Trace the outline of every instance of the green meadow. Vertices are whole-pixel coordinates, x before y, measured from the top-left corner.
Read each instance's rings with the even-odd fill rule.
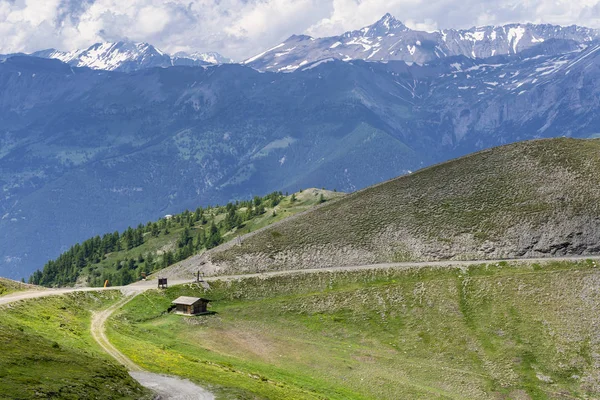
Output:
[[[316,273],[211,283],[211,289],[205,290],[193,284],[144,293],[126,305],[109,323],[108,333],[112,343],[135,362],[148,370],[184,376],[214,391],[219,398],[326,399],[552,399],[595,398],[600,395],[598,317],[600,273],[592,260],[578,263],[556,262],[540,265],[513,264],[477,265],[466,268],[433,268]],[[180,295],[203,296],[211,299],[212,316],[187,317],[166,313],[171,301]]]

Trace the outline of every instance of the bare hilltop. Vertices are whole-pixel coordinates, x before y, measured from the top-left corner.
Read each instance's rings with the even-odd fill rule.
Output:
[[[472,260],[599,254],[600,217],[600,140],[581,140],[561,138],[516,143],[487,150],[418,171],[351,194],[248,235],[239,240],[194,257],[172,267],[165,275],[187,275],[198,268],[208,274],[229,274],[409,261]]]

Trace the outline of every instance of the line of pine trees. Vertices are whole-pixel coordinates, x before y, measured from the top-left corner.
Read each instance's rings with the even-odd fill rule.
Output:
[[[194,211],[187,210],[170,218],[163,218],[156,222],[149,222],[145,225],[140,224],[135,228],[130,227],[120,234],[116,232],[95,237],[73,246],[54,260],[47,262],[42,270],[35,271],[29,278],[29,283],[46,286],[62,286],[75,283],[84,269],[88,267],[87,283],[93,286],[102,286],[107,279],[112,286],[126,285],[140,279],[141,277],[185,259],[205,249],[210,249],[217,246],[223,242],[223,234],[243,226],[245,222],[265,213],[267,207],[274,207],[280,203],[284,196],[281,192],[275,192],[261,198],[257,196],[250,200],[204,209],[200,207]],[[97,264],[104,260],[108,254],[137,248],[151,238],[168,235],[176,228],[183,228],[176,242],[175,248],[158,255],[148,252],[132,258],[124,257],[113,262],[109,270],[99,270]],[[216,225],[214,216],[225,213],[225,218]]]

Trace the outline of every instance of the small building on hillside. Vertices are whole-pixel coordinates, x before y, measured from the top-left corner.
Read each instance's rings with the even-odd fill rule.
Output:
[[[204,313],[207,313],[207,306],[210,300],[203,298],[198,298],[185,296],[181,296],[172,302],[175,306],[175,313],[185,315],[196,315]]]

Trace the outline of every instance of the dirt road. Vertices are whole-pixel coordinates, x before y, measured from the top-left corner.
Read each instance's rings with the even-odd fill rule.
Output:
[[[131,371],[130,375],[139,382],[143,386],[152,390],[158,395],[159,399],[178,400],[212,400],[216,397],[211,393],[189,381],[184,379],[141,371]]]
[[[165,400],[214,400],[214,395],[208,391],[187,380],[169,376],[156,374],[145,371],[122,353],[111,344],[106,335],[105,323],[115,310],[119,309],[144,290],[137,290],[125,295],[123,299],[106,309],[98,312],[93,313],[91,323],[91,332],[93,337],[103,350],[128,369],[131,376],[143,386],[151,390],[156,393],[158,399]]]
[[[140,293],[156,287],[156,281],[146,281],[133,286],[97,288],[47,289],[14,293],[0,298],[0,306],[23,300],[64,294],[68,293],[110,290],[119,289],[124,295],[123,299],[104,310],[93,313],[90,327],[92,336],[102,349],[130,371],[130,375],[142,385],[155,392],[157,396],[155,399],[166,400],[213,400],[215,395],[189,381],[178,378],[152,373],[145,371],[122,353],[111,344],[106,335],[105,324],[112,313],[120,308]],[[172,281],[172,284],[180,284],[188,281]]]
[[[157,287],[156,281],[141,281],[131,285],[102,288],[95,287],[73,288],[47,289],[17,292],[4,296],[0,296],[0,305],[7,304],[22,300],[58,295],[76,292],[103,291],[104,290],[120,290],[125,295],[135,294],[146,290],[153,289]],[[178,280],[169,280],[169,285],[176,285],[190,282],[193,280],[189,279]]]
[[[572,257],[539,258],[519,259],[478,260],[463,261],[459,260],[418,262],[387,263],[333,267],[293,270],[272,271],[259,273],[230,275],[224,275],[208,277],[204,277],[204,281],[231,280],[242,279],[252,277],[259,277],[282,276],[303,273],[335,272],[340,271],[353,271],[383,269],[402,269],[432,267],[466,267],[471,265],[484,264],[496,264],[501,262],[505,262],[527,264],[533,264],[537,263],[542,264],[557,261],[577,261],[592,260],[600,262],[600,256],[576,256]],[[193,279],[186,280],[179,278],[182,283],[193,282]]]
[[[527,259],[470,260],[466,261],[457,260],[447,261],[413,262],[375,264],[351,266],[331,267],[311,269],[288,270],[246,274],[213,276],[203,278],[207,281],[242,279],[252,277],[262,277],[291,275],[301,273],[311,273],[379,269],[403,269],[425,267],[459,267],[480,264],[494,264],[502,262],[509,262],[527,264],[539,263],[541,264],[556,261],[580,261],[590,259],[600,262],[600,256],[575,256],[573,257],[539,258]],[[132,285],[103,288],[72,288],[52,289],[18,292],[0,297],[0,305],[7,304],[22,300],[83,291],[119,290],[125,295],[136,294],[148,290],[156,288],[157,284],[156,280],[134,282]],[[169,286],[195,282],[195,274],[190,274],[190,278],[169,278]]]
[[[96,342],[104,349],[104,351],[110,355],[123,365],[130,371],[142,371],[142,369],[119,351],[110,343],[106,335],[105,328],[105,323],[115,310],[120,308],[135,297],[139,293],[137,293],[124,297],[124,298],[107,309],[93,313],[91,321],[91,333]]]

